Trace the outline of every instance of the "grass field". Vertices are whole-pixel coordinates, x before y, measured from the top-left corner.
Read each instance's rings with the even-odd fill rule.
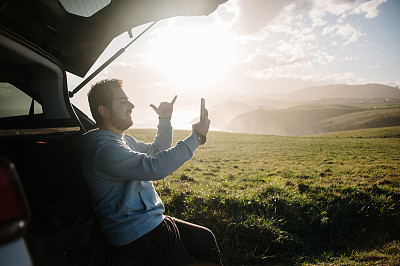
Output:
[[[290,137],[210,132],[206,144],[198,149],[192,159],[170,176],[154,183],[166,207],[166,214],[207,226],[214,231],[222,252],[222,257],[224,265],[400,265],[400,127],[393,127],[334,133],[304,137]],[[155,130],[138,130],[128,131],[136,138],[149,142],[154,138]],[[174,131],[174,142],[187,136],[190,131]]]

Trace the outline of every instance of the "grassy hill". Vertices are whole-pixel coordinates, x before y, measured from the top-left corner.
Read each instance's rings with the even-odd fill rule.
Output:
[[[245,96],[234,101],[226,101],[210,107],[209,112],[213,130],[218,130],[241,133],[270,134],[281,135],[298,136],[316,133],[373,127],[394,126],[398,125],[398,110],[384,111],[379,109],[400,107],[400,89],[380,84],[350,85],[340,84],[333,85],[303,88],[285,95],[275,95],[276,98],[261,96],[257,98]],[[378,112],[361,112],[370,110],[377,107]],[[360,112],[356,116],[355,112]]]
[[[357,102],[354,106],[341,104],[312,104],[300,106],[279,110],[265,110],[261,109],[244,113],[235,118],[221,129],[225,131],[247,133],[293,136],[300,136],[318,133],[356,129],[371,128],[400,125],[400,106],[397,104],[364,105]]]
[[[238,116],[229,123],[223,130],[235,132],[265,134],[295,136],[304,135],[321,132],[318,123],[323,120],[334,117],[355,112],[359,112],[364,110],[363,108],[341,105],[330,105],[312,104],[280,110],[264,110],[262,109],[248,112]]]
[[[339,131],[357,129],[375,128],[379,127],[394,126],[400,126],[400,107],[395,107],[393,108],[379,108],[362,111],[338,116],[323,120],[319,122],[320,129],[324,132]]]
[[[209,132],[207,143],[196,151],[193,158],[171,175],[163,180],[155,182],[155,186],[166,206],[166,214],[207,226],[214,231],[222,252],[222,261],[226,265],[400,265],[400,140],[400,127],[391,127],[323,134],[316,136],[292,137],[216,132]],[[155,130],[129,130],[130,134],[149,143],[154,138]],[[174,131],[174,142],[189,135],[190,131]]]

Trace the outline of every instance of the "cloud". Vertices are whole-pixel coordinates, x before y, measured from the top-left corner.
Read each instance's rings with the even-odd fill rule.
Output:
[[[329,0],[325,1],[311,0],[296,1],[292,0],[232,0],[230,5],[233,15],[231,17],[234,31],[245,36],[252,36],[262,34],[267,34],[267,27],[275,23],[279,23],[282,27],[291,23],[291,18],[297,14],[301,14],[309,17],[312,22],[312,27],[326,26],[327,22],[324,18],[328,15],[333,15],[338,17],[338,19],[343,19],[350,15],[356,15],[365,14],[365,17],[370,19],[379,16],[379,6],[388,0],[373,0],[369,1],[351,0]]]
[[[361,36],[365,36],[366,34],[356,29],[351,25],[347,23],[347,24],[339,26],[336,33],[344,39],[348,39],[347,40],[344,44],[346,45],[350,43],[356,42]]]
[[[351,43],[357,42],[362,36],[366,36],[366,34],[357,29],[353,26],[348,23],[344,24],[337,24],[329,27],[325,27],[322,32],[322,35],[328,35],[332,38],[336,36],[342,37],[341,38],[346,41],[344,41],[343,45],[347,45]]]
[[[328,14],[337,16],[341,17],[347,15],[348,11],[352,9],[356,5],[359,0],[330,0],[322,1],[314,0],[314,6],[313,10],[310,11],[310,16],[313,17],[322,17]]]
[[[314,70],[316,66],[310,66],[311,61],[291,60],[280,57],[276,55],[264,55],[260,54],[253,57],[251,61],[247,61],[236,65],[231,72],[229,83],[229,93],[243,93],[257,95],[265,93],[284,93],[310,86],[319,86],[322,84],[360,84],[366,81],[357,74],[352,72],[334,72],[322,74]],[[253,71],[247,71],[250,63],[256,63],[257,60],[259,68],[253,67]],[[270,62],[270,66],[263,65],[259,62],[263,57]]]
[[[369,66],[368,68],[371,69],[381,69],[382,67],[382,63],[380,63],[378,64]]]
[[[250,35],[260,31],[270,22],[279,16],[284,10],[286,6],[294,2],[294,0],[284,0],[280,1],[266,0],[237,0],[236,3],[238,11],[235,20],[235,30],[239,31],[242,34],[246,35]]]
[[[305,74],[285,73],[285,74],[270,72],[266,73],[266,72],[261,75],[257,76],[257,78],[267,80],[282,79],[307,82],[317,84],[336,84],[340,83],[351,84],[359,84],[364,82],[364,79],[359,77],[353,72],[335,73],[328,74],[324,75],[316,74]]]
[[[358,57],[350,56],[346,56],[341,60],[345,62],[357,61],[360,59]]]
[[[323,26],[327,24],[327,21],[324,20],[320,17],[312,17],[312,26],[313,28],[318,27],[319,27]]]
[[[311,54],[311,59],[315,62],[317,66],[325,66],[330,64],[334,62],[336,59],[334,56],[328,53],[323,51],[318,50]]]
[[[333,83],[343,83],[356,84],[362,80],[352,72],[338,73],[334,73],[323,75],[317,73],[316,69],[320,69],[336,61],[334,56],[326,52],[318,50],[306,57],[293,57],[283,54],[275,53],[271,54],[261,53],[256,53],[248,57],[246,61],[236,65],[234,71],[231,75],[232,78],[231,83],[237,91],[242,90],[245,86],[246,90],[259,91],[265,91],[279,89],[284,90],[284,86],[288,91],[288,85],[292,89],[299,89],[305,86],[309,86]]]
[[[354,14],[358,14],[365,13],[365,17],[369,19],[371,19],[377,17],[379,13],[379,6],[384,3],[388,1],[386,0],[372,0],[370,1],[363,2],[354,8],[354,10],[350,13]]]
[[[250,55],[244,64],[244,68],[253,71],[259,71],[272,70],[292,68],[300,66],[303,66],[306,61],[304,58],[299,58],[291,57],[293,58],[288,58],[281,54],[271,54],[257,53]]]
[[[281,27],[281,29],[291,25],[294,15],[297,13],[308,13],[314,8],[315,4],[313,0],[296,1],[294,0],[283,0],[279,1],[273,0],[237,0],[233,2],[236,7],[236,16],[234,17],[233,26],[234,31],[241,35],[250,36],[256,35],[262,33],[267,34],[267,27],[274,25],[274,29]],[[321,17],[319,19],[315,18],[315,25],[325,24]]]

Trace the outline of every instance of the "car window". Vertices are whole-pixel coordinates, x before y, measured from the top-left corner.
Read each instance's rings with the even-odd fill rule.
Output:
[[[16,87],[8,83],[0,82],[0,118],[21,116],[25,115],[29,115],[32,103],[32,98],[26,94]],[[33,114],[43,114],[42,106],[37,102],[33,100]]]
[[[75,0],[59,0],[59,1],[67,12],[80,16],[85,17],[89,17],[96,13],[105,7],[110,4],[111,0],[93,0],[89,1]]]

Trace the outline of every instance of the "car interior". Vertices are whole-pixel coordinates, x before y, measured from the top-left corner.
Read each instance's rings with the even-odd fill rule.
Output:
[[[16,40],[7,37],[7,33],[3,31],[0,38],[0,137],[1,155],[14,164],[17,171],[29,205],[31,215],[25,239],[35,265],[59,265],[63,263],[73,263],[79,260],[80,265],[89,265],[90,256],[81,256],[84,252],[91,254],[87,251],[93,249],[93,240],[93,226],[94,220],[90,205],[87,189],[80,169],[79,156],[79,137],[86,131],[83,127],[75,112],[82,113],[71,105],[65,88],[66,80],[62,70],[56,60],[40,51],[30,50]],[[95,259],[101,259],[100,255]],[[82,122],[87,118],[83,117]]]

